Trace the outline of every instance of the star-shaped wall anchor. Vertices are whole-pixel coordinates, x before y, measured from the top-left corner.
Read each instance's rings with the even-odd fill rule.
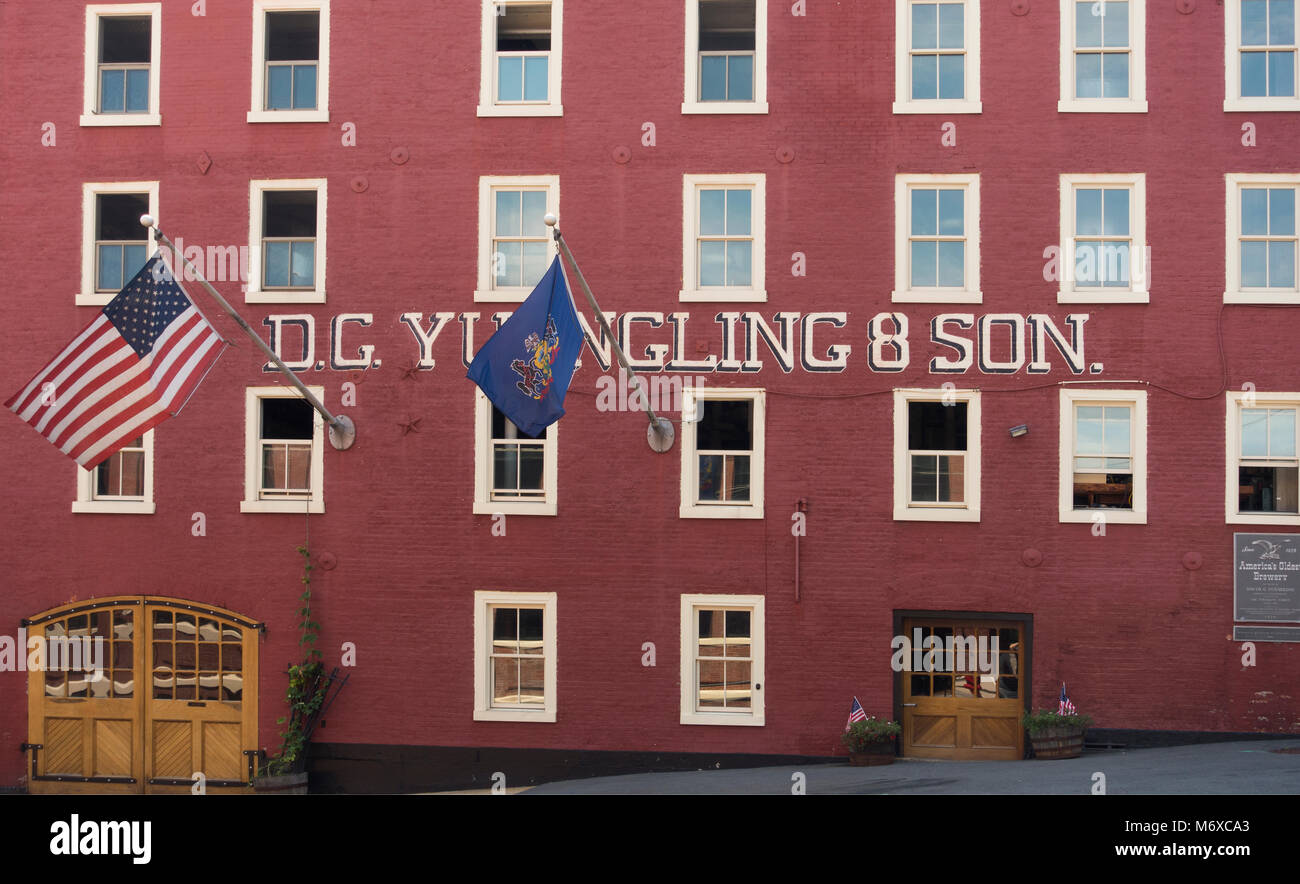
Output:
[[[422,418],[415,418],[402,422],[397,422],[397,425],[401,428],[403,437],[404,436],[411,432],[418,432]]]
[[[419,362],[412,362],[401,368],[402,375],[402,379],[416,379],[420,370]]]

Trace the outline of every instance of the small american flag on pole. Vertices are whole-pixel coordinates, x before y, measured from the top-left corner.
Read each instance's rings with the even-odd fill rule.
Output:
[[[1074,705],[1068,698],[1066,691],[1065,683],[1063,681],[1058,706],[1058,714],[1063,715],[1073,715],[1077,713]]]
[[[139,435],[178,413],[227,345],[191,301],[156,253],[84,330],[5,404],[40,434],[86,469],[94,467]]]
[[[857,697],[854,695],[851,709],[845,729],[846,733],[854,722],[863,721],[866,719],[866,714]]]

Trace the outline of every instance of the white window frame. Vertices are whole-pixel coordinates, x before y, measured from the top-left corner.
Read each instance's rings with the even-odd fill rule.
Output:
[[[1277,112],[1300,111],[1300,82],[1297,83],[1294,96],[1262,97],[1240,97],[1241,9],[1240,0],[1227,0],[1223,4],[1225,19],[1224,25],[1225,45],[1225,93],[1223,107],[1224,112]],[[1294,75],[1300,81],[1300,48],[1296,54]],[[1300,31],[1295,36],[1300,42]]]
[[[477,113],[478,117],[542,117],[563,115],[561,87],[563,0],[549,0],[551,7],[551,46],[548,59],[548,101],[544,103],[498,103],[496,99],[496,34],[497,8],[512,5],[541,3],[548,0],[482,0],[481,25],[481,62],[480,93]]]
[[[143,494],[141,498],[97,497],[95,477],[99,466],[90,469],[77,467],[77,497],[70,509],[74,513],[153,514],[157,511],[154,499],[154,429],[143,432],[144,474]]]
[[[474,514],[536,515],[553,516],[557,514],[558,448],[558,422],[549,425],[543,449],[544,457],[543,478],[545,497],[534,500],[505,501],[492,499],[493,453],[491,449],[492,402],[481,390],[475,388],[475,491],[473,509]]]
[[[1069,113],[1148,113],[1145,70],[1145,0],[1129,0],[1129,98],[1076,98],[1075,93],[1076,80],[1075,75],[1076,37],[1075,0],[1060,0],[1060,96],[1057,112]]]
[[[896,389],[894,393],[894,521],[927,521],[980,522],[981,455],[981,395],[978,390]],[[909,431],[908,405],[912,402],[944,402],[965,403],[967,408],[967,445],[964,469],[964,502],[957,504],[942,504],[912,505],[910,492],[911,468],[908,443]]]
[[[329,96],[330,0],[253,0],[251,94],[249,111],[246,118],[248,123],[329,122]],[[317,108],[297,110],[293,109],[266,110],[266,16],[268,12],[319,12],[319,41],[317,65]]]
[[[718,303],[742,302],[759,303],[768,301],[765,283],[765,173],[751,174],[719,174],[713,175],[683,174],[683,262],[682,289],[679,293],[679,301]],[[719,188],[741,189],[747,187],[752,190],[751,205],[751,230],[752,252],[751,285],[747,287],[699,287],[698,282],[697,242],[698,220],[698,194],[700,189]]]
[[[160,97],[161,39],[161,2],[119,4],[87,5],[85,28],[85,70],[83,110],[79,121],[81,126],[161,126]],[[108,17],[147,17],[151,18],[151,51],[149,93],[149,111],[145,113],[102,114],[98,112],[99,98],[99,43],[100,19]]]
[[[1278,304],[1289,305],[1300,304],[1300,256],[1298,256],[1296,272],[1296,288],[1267,290],[1261,289],[1243,290],[1240,282],[1241,189],[1255,187],[1290,187],[1296,190],[1297,209],[1300,210],[1300,174],[1227,173],[1225,177],[1227,189],[1226,202],[1226,275],[1224,302],[1238,304]],[[1300,235],[1300,225],[1296,231]]]
[[[1064,523],[1092,523],[1097,514],[1101,514],[1107,524],[1147,524],[1148,476],[1147,437],[1148,433],[1147,392],[1143,390],[1104,390],[1077,388],[1061,388],[1059,399],[1059,522]],[[1131,510],[1111,508],[1075,509],[1074,504],[1074,470],[1075,406],[1092,404],[1105,405],[1127,404],[1132,406],[1131,429],[1132,433],[1131,452],[1133,471],[1133,505]]]
[[[891,298],[894,303],[983,303],[980,279],[980,175],[976,174],[898,174],[895,180],[895,283]],[[910,207],[910,190],[914,187],[946,189],[964,188],[965,266],[964,276],[966,284],[962,290],[948,287],[912,288],[910,269]]]
[[[765,388],[716,387],[696,386],[682,390],[680,506],[679,518],[732,519],[762,519],[764,515],[765,430]],[[696,459],[697,426],[703,410],[696,404],[711,400],[745,400],[752,401],[753,428],[750,461],[750,499],[748,503],[728,504],[698,503],[698,467]]]
[[[283,304],[296,303],[326,303],[325,279],[326,263],[327,197],[327,178],[308,179],[274,179],[250,181],[248,273],[245,289],[245,303]],[[314,289],[288,290],[263,288],[263,195],[269,191],[302,191],[315,190],[317,195],[317,212],[315,246]]]
[[[323,474],[323,457],[325,440],[324,421],[320,414],[313,409],[313,428],[310,472],[311,498],[281,499],[260,499],[262,462],[260,439],[260,400],[270,398],[302,398],[296,388],[285,386],[246,387],[245,434],[245,497],[239,505],[242,513],[324,513]],[[325,403],[325,388],[321,386],[307,386],[320,402]]]
[[[910,7],[916,2],[925,2],[925,0],[895,0],[896,12],[895,58],[896,64],[895,78],[896,94],[892,109],[894,114],[974,114],[983,112],[980,97],[980,0],[964,0],[965,99],[911,99],[910,33],[911,17]]]
[[[477,721],[555,722],[557,709],[556,685],[557,617],[557,594],[553,592],[528,592],[474,591],[474,694],[475,700],[473,719]],[[534,708],[505,708],[492,706],[491,641],[492,620],[488,613],[493,606],[539,608],[543,609],[543,641],[545,702]]]
[[[1115,303],[1144,304],[1150,301],[1149,285],[1150,271],[1147,255],[1145,173],[1129,174],[1060,174],[1060,287],[1057,294],[1057,303]],[[1127,288],[1096,286],[1079,286],[1075,278],[1075,243],[1076,207],[1075,192],[1077,188],[1128,189],[1130,193],[1130,238],[1129,269],[1130,281]]]
[[[96,292],[96,209],[97,197],[101,194],[144,193],[149,194],[149,214],[159,217],[159,181],[137,181],[132,182],[109,182],[83,183],[82,188],[83,240],[80,291],[75,294],[75,304],[79,306],[106,306],[118,292]],[[147,255],[150,259],[158,249],[154,228],[149,228],[147,243]]]
[[[681,110],[682,114],[767,114],[769,110],[767,95],[767,0],[755,0],[755,42],[753,75],[754,79],[754,100],[749,102],[737,101],[699,101],[699,94],[699,0],[686,0],[685,11],[684,95]]]
[[[533,286],[495,288],[492,270],[493,255],[495,191],[517,189],[545,189],[547,193],[547,212],[559,216],[560,182],[558,175],[535,175],[531,176],[481,176],[479,180],[478,267],[473,301],[488,303],[522,303],[532,291]],[[557,254],[557,248],[548,228],[546,261],[549,266]]]
[[[1230,391],[1226,393],[1225,486],[1225,524],[1238,524],[1300,526],[1300,514],[1253,512],[1243,513],[1239,511],[1239,471],[1241,455],[1241,413],[1244,408],[1293,408],[1297,410],[1297,421],[1300,422],[1300,393],[1275,393]]]
[[[759,595],[695,594],[681,594],[680,688],[680,723],[686,725],[765,726],[764,681],[765,597]],[[751,670],[751,705],[749,711],[698,711],[696,690],[698,685],[696,671],[698,632],[696,610],[701,608],[726,609],[750,609]]]

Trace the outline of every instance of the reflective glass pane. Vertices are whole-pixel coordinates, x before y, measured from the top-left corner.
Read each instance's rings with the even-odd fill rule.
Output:
[[[493,484],[494,489],[502,491],[518,491],[518,446],[509,444],[496,444],[494,448],[494,461]]]
[[[522,246],[522,285],[530,288],[535,286],[546,272],[548,265],[548,245],[544,242],[524,242]]]
[[[700,214],[700,234],[705,235],[722,235],[726,233],[725,219],[726,190],[706,189],[699,192]]]
[[[939,48],[950,49],[960,49],[964,47],[964,4],[944,4],[939,7],[938,28]]]
[[[1127,236],[1130,231],[1130,192],[1126,189],[1107,189],[1104,193],[1104,203],[1103,231],[1106,236]]]
[[[1100,454],[1102,450],[1102,408],[1093,406],[1077,406],[1076,411],[1076,444],[1075,451],[1080,454]]]
[[[1294,65],[1295,53],[1290,51],[1268,53],[1268,95],[1273,96],[1295,96],[1295,84]]]
[[[292,65],[269,65],[267,72],[267,109],[290,109],[292,105]]]
[[[1109,455],[1126,455],[1130,453],[1130,410],[1126,408],[1105,407],[1104,436],[1103,443],[1105,453]]]
[[[523,59],[517,56],[498,57],[498,101],[520,101],[523,97]]]
[[[1242,52],[1240,60],[1240,85],[1242,97],[1258,97],[1267,95],[1267,53],[1261,52]]]
[[[547,212],[547,203],[548,195],[546,191],[536,190],[521,191],[522,211],[520,222],[523,236],[543,237],[547,236],[547,230],[544,219]]]
[[[502,287],[523,285],[522,276],[522,244],[518,242],[498,242],[494,250],[493,261],[496,285]]]
[[[1295,258],[1296,246],[1295,242],[1270,242],[1268,250],[1268,257],[1269,263],[1268,274],[1270,287],[1294,288],[1296,283]]]
[[[912,288],[925,287],[934,287],[937,283],[937,244],[933,241],[919,241],[911,243],[911,284]]]
[[[1088,188],[1080,188],[1075,191],[1076,218],[1075,223],[1075,233],[1081,235],[1098,235],[1102,233],[1102,189]]]
[[[519,662],[519,703],[533,705],[542,705],[545,701],[544,681],[545,659],[524,659]]]
[[[314,270],[315,244],[310,242],[296,242],[291,244],[291,285],[298,287],[312,287],[314,283]]]
[[[752,190],[727,190],[726,195],[726,234],[736,236],[748,236],[751,232],[751,220]]]
[[[1129,94],[1129,66],[1130,58],[1127,53],[1108,53],[1103,56],[1103,73],[1102,98],[1127,98]]]
[[[1076,97],[1081,98],[1098,98],[1102,96],[1102,55],[1098,53],[1080,53],[1075,56],[1076,75],[1075,79]]]
[[[933,189],[913,188],[911,192],[911,232],[912,236],[925,235],[934,235],[938,232],[937,223],[937,191]]]
[[[1272,457],[1294,457],[1296,453],[1296,428],[1295,411],[1288,409],[1276,409],[1269,412],[1269,452]]]
[[[518,608],[498,607],[493,609],[493,650],[497,652],[515,652],[517,648],[518,632]]]
[[[1241,414],[1241,455],[1247,457],[1266,457],[1268,453],[1268,409],[1242,409]]]
[[[724,661],[711,659],[698,661],[699,694],[698,699],[698,705],[703,708],[724,707],[725,671]]]
[[[1240,5],[1241,21],[1241,41],[1243,45],[1263,45],[1267,43],[1268,23],[1268,0],[1242,0]]]
[[[544,449],[536,446],[521,447],[519,453],[519,488],[523,490],[540,491],[544,489],[544,472],[545,458]]]
[[[726,101],[727,90],[726,86],[727,66],[727,57],[720,55],[701,56],[700,91],[700,101]]]
[[[104,291],[118,291],[123,285],[122,269],[122,246],[102,245],[98,247],[98,262],[97,289]]]
[[[1129,43],[1129,2],[1106,2],[1104,6],[1105,13],[1103,21],[1104,46],[1109,47],[1127,47]]]
[[[728,75],[727,98],[731,101],[754,101],[753,90],[753,57],[746,55],[728,56]]]
[[[1267,250],[1267,244],[1263,242],[1242,242],[1240,246],[1241,258],[1241,283],[1244,287],[1259,288],[1266,287],[1268,283]]]
[[[912,99],[934,99],[938,97],[938,56],[932,55],[913,55],[912,60]]]
[[[725,706],[729,708],[749,708],[751,704],[751,672],[752,664],[748,662],[736,662],[728,661],[725,665],[725,675],[726,685]]]
[[[726,245],[726,253],[727,269],[726,273],[727,285],[739,287],[747,287],[751,285],[752,260],[752,243],[748,241],[728,241]]]
[[[146,263],[147,255],[147,247],[143,244],[123,246],[123,286],[134,277]]]
[[[947,236],[959,236],[964,234],[964,199],[965,191],[958,189],[946,189],[938,191],[938,212],[939,234]]]
[[[938,258],[938,277],[937,282],[938,286],[959,287],[964,286],[964,272],[965,246],[964,242],[943,241],[937,244]]]
[[[912,27],[911,32],[913,49],[929,49],[936,48],[938,44],[938,11],[937,4],[929,4],[920,3],[912,5]]]
[[[725,499],[733,501],[747,501],[751,498],[749,492],[750,480],[749,474],[750,464],[750,457],[746,455],[726,456],[724,467],[727,471],[726,478]]]
[[[911,500],[917,502],[935,502],[938,498],[937,463],[938,458],[934,455],[911,455]]]
[[[964,98],[964,72],[965,56],[960,54],[939,55],[938,74],[939,85],[938,94],[939,99],[950,99],[959,100]]]
[[[529,57],[524,60],[524,78],[523,97],[525,101],[532,101],[543,102],[548,100],[548,57]]]
[[[100,74],[100,112],[124,112],[125,88],[124,81],[126,76],[122,70],[103,70]]]
[[[708,241],[700,243],[699,286],[724,286],[725,281],[726,245],[723,241]]]
[[[147,112],[149,108],[149,71],[138,69],[126,71],[126,96],[125,103],[127,112]]]
[[[724,455],[698,455],[699,466],[698,501],[719,501],[723,499],[723,485],[722,480]]]
[[[314,109],[316,105],[316,95],[317,69],[315,65],[295,65],[294,69],[293,88],[293,107],[297,109]]]
[[[1295,200],[1296,190],[1288,188],[1282,189],[1272,189],[1268,190],[1269,204],[1269,233],[1274,236],[1291,236],[1295,234]]]
[[[264,286],[269,287],[283,287],[289,285],[290,273],[290,260],[291,244],[287,242],[267,242],[265,246]]]
[[[495,195],[495,235],[500,236],[517,236],[522,234],[522,192],[514,190],[496,190]]]
[[[520,608],[519,613],[519,636],[521,644],[520,652],[528,654],[542,654],[541,644],[544,632],[544,610],[539,608]],[[527,648],[521,643],[528,642]]]
[[[1269,44],[1274,45],[1288,45],[1295,43],[1295,0],[1273,0],[1269,5]]]
[[[1076,47],[1100,47],[1102,36],[1102,17],[1096,13],[1100,10],[1095,2],[1075,2],[1075,25]]]

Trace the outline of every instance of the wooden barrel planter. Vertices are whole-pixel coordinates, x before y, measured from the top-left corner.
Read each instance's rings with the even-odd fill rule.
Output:
[[[1057,727],[1045,729],[1031,736],[1035,757],[1041,759],[1052,759],[1073,758],[1081,755],[1083,748],[1085,730],[1078,728]]]
[[[308,794],[308,776],[307,771],[280,775],[257,777],[254,781],[254,790],[256,794],[300,795]]]
[[[895,756],[895,746],[894,741],[890,740],[870,744],[865,752],[850,752],[849,760],[850,766],[872,766],[892,764]]]

